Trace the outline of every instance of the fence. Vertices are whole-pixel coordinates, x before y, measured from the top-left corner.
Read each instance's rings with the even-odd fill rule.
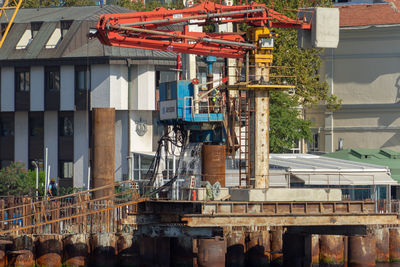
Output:
[[[8,197],[0,200],[0,234],[4,234],[14,232],[30,234],[51,234],[74,233],[113,232],[121,229],[122,225],[122,220],[126,218],[129,213],[136,213],[137,209],[136,205],[140,200],[136,187],[133,181],[125,181],[85,191],[49,199],[44,199],[40,200],[27,197]]]

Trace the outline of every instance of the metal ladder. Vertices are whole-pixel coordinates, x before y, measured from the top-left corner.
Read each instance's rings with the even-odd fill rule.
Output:
[[[251,168],[250,151],[250,118],[252,110],[251,111],[250,99],[248,98],[246,93],[239,92],[239,103],[238,107],[239,121],[239,143],[240,147],[239,152],[239,185],[249,187],[251,184],[250,177],[251,171],[250,173]]]

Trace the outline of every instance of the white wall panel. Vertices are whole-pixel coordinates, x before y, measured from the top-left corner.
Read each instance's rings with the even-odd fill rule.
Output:
[[[30,102],[30,110],[33,111],[44,111],[44,78],[45,80],[44,73],[44,67],[42,66],[33,66],[30,70],[31,79]]]
[[[73,180],[74,187],[87,187],[88,158],[89,156],[89,141],[88,130],[89,124],[88,119],[88,115],[86,111],[75,111],[74,114],[74,176]]]
[[[155,65],[138,65],[132,67],[131,77],[133,82],[133,94],[131,94],[130,104],[131,102],[133,106],[129,109],[138,110],[155,110]]]
[[[111,106],[117,110],[128,110],[128,69],[126,65],[110,65],[110,102]]]
[[[128,154],[128,111],[116,111],[115,132],[115,179],[119,181],[124,177],[124,175],[128,176],[128,158],[127,160]]]
[[[60,67],[60,110],[65,111],[70,111],[74,110],[74,91],[75,87],[74,76],[74,66],[70,65],[64,65]]]
[[[21,162],[25,164],[26,168],[28,165],[28,152],[29,148],[28,143],[28,136],[29,132],[28,127],[28,112],[15,112],[15,127],[14,134],[15,132],[14,147],[14,157],[15,161]]]
[[[2,67],[1,70],[1,111],[5,112],[8,111],[14,111],[14,106],[15,102],[14,98],[15,94],[14,87],[14,68],[12,67]]]
[[[92,65],[91,68],[91,108],[106,108],[110,107],[110,70],[109,65]]]
[[[44,114],[44,150],[47,146],[48,150],[48,163],[51,167],[50,174],[50,178],[58,178],[58,111],[45,111]]]
[[[152,152],[152,138],[153,134],[152,117],[152,111],[131,111],[131,136],[130,151],[137,152]],[[146,131],[144,135],[140,136],[137,131],[138,127],[145,127]]]

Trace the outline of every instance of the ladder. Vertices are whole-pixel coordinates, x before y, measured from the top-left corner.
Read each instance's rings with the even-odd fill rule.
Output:
[[[250,99],[245,92],[239,91],[238,102],[238,111],[239,141],[240,148],[239,151],[239,185],[249,187],[251,186],[251,174],[252,162],[250,158],[250,121],[251,113],[255,111],[251,109]]]

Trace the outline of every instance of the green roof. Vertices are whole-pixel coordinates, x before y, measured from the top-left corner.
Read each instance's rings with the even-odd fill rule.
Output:
[[[323,155],[323,156],[340,159],[372,164],[383,166],[385,166],[389,168],[391,172],[391,177],[398,182],[400,182],[400,153],[389,149],[346,149],[326,154]]]

